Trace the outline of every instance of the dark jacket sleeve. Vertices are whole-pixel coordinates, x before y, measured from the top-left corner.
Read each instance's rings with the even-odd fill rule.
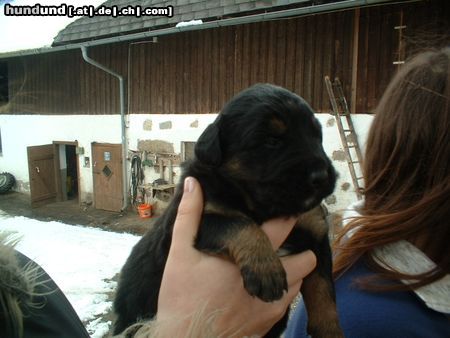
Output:
[[[89,338],[89,335],[77,314],[66,297],[49,275],[39,265],[39,278],[34,292],[38,295],[33,297],[33,303],[35,306],[24,308],[24,338],[66,338]],[[31,260],[28,257],[16,251],[19,264],[23,267]]]

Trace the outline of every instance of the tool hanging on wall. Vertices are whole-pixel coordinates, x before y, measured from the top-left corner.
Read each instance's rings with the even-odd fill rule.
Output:
[[[147,151],[143,151],[142,156],[142,164],[141,162],[142,167],[149,166],[147,167],[152,167],[154,164],[153,160],[150,159],[149,160]],[[156,155],[155,156],[156,158]]]
[[[142,185],[144,180],[144,172],[142,166],[142,162],[141,158],[139,154],[134,154],[131,159],[131,180],[130,187],[131,203],[135,206],[140,204],[144,202],[144,193],[137,188]]]

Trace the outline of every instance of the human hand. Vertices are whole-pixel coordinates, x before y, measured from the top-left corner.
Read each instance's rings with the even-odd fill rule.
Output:
[[[282,262],[287,274],[288,290],[280,300],[271,303],[267,303],[249,295],[243,286],[242,278],[238,267],[229,261],[200,252],[193,247],[201,218],[203,206],[203,197],[201,187],[196,179],[189,177],[184,181],[184,191],[173,230],[172,243],[163,276],[158,302],[157,322],[162,326],[163,334],[172,337],[184,337],[187,331],[197,319],[200,326],[208,325],[215,335],[223,334],[227,336],[241,336],[264,335],[276,322],[282,318],[287,308],[299,291],[303,278],[314,269],[316,262],[314,254],[310,251],[281,258]],[[269,238],[275,251],[281,245],[290,232],[296,220],[292,218],[271,220],[263,224],[262,228]],[[203,318],[193,318],[199,315]]]

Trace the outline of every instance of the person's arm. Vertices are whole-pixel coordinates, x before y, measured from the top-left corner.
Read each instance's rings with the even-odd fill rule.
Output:
[[[249,295],[244,288],[240,271],[232,262],[197,251],[193,246],[200,222],[203,205],[203,196],[199,182],[192,178],[186,178],[183,197],[180,204],[174,227],[171,246],[164,272],[158,302],[158,311],[155,323],[159,333],[151,336],[164,337],[234,336],[262,336],[281,318],[299,290],[303,278],[314,269],[316,262],[314,254],[310,251],[300,254],[282,258],[282,262],[287,274],[289,290],[280,300],[271,303],[267,303]],[[276,249],[280,246],[295,224],[295,219],[279,219],[266,222],[262,227]],[[145,326],[140,331],[147,337]]]

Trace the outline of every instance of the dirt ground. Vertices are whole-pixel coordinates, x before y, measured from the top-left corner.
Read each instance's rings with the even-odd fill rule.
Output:
[[[98,227],[106,230],[118,232],[126,232],[136,234],[143,234],[151,225],[154,218],[140,218],[136,210],[130,208],[124,212],[114,212],[96,209],[92,206],[80,205],[77,200],[71,200],[46,204],[32,209],[29,195],[12,191],[5,194],[0,194],[0,209],[13,216],[23,216],[45,221],[59,221],[68,224]]]

